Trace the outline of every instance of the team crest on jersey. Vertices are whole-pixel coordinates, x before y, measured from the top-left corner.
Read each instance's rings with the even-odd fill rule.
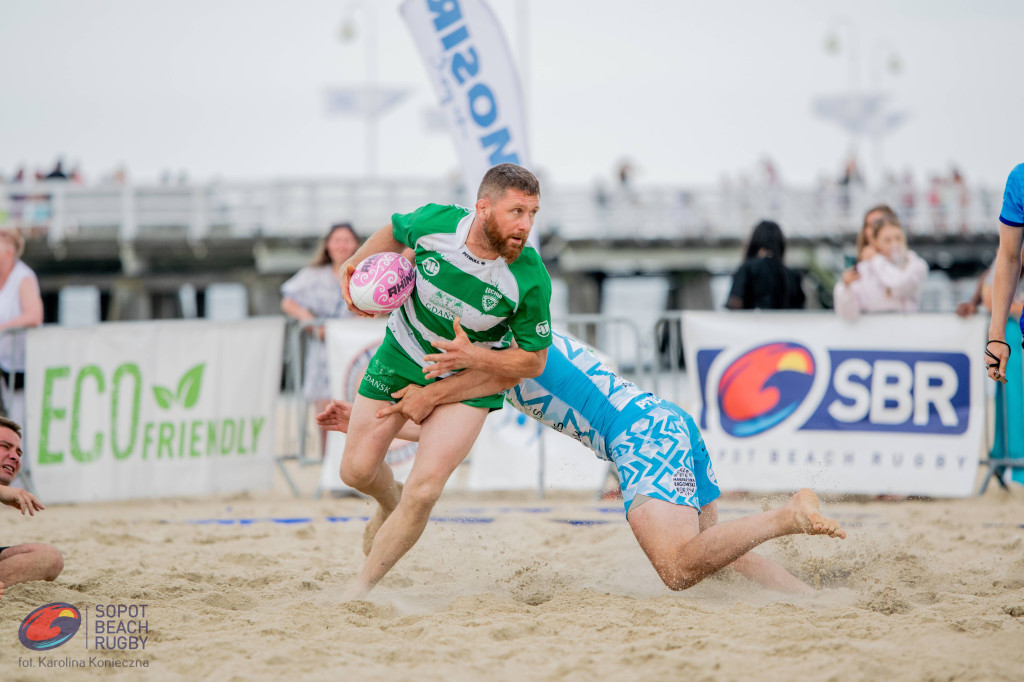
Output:
[[[550,325],[548,321],[544,321],[537,324],[535,329],[537,334],[542,337],[547,337],[550,333]]]
[[[684,466],[675,471],[672,478],[673,486],[678,493],[685,497],[692,496],[696,491],[696,480],[693,472]]]
[[[426,275],[431,276],[437,275],[440,269],[440,266],[438,262],[435,258],[431,257],[422,262],[422,269]]]
[[[498,304],[502,297],[500,293],[494,289],[488,288],[483,295],[482,302],[484,311],[489,312]]]

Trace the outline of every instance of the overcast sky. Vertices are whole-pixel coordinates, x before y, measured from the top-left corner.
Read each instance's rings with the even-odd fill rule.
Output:
[[[771,156],[786,182],[811,183],[822,173],[838,175],[851,139],[837,127],[812,114],[813,98],[849,90],[849,40],[856,38],[860,87],[876,81],[911,118],[884,142],[884,160],[896,170],[912,169],[919,178],[958,165],[969,181],[1001,186],[1010,168],[1024,160],[1024,3],[1017,0],[862,0],[854,4],[812,0],[691,2],[676,0],[491,0],[518,60],[525,45],[530,144],[533,161],[552,180],[571,183],[610,177],[621,157],[634,160],[640,183],[716,184],[723,175],[754,174],[760,158]],[[365,169],[362,122],[326,113],[325,89],[364,82],[365,12],[375,13],[380,82],[412,89],[412,95],[380,121],[379,170],[383,176],[439,177],[456,169],[455,153],[447,136],[426,129],[423,113],[434,101],[426,73],[397,11],[398,1],[271,0],[0,0],[0,173],[10,176],[20,164],[48,169],[58,156],[80,163],[87,179],[96,179],[122,162],[136,181],[154,181],[164,169],[188,172],[192,180],[359,176]],[[350,14],[361,32],[349,43],[341,42],[338,29]],[[894,52],[902,71],[873,77]],[[824,49],[830,32],[840,37],[838,55]],[[862,148],[862,165],[872,168],[871,145]]]

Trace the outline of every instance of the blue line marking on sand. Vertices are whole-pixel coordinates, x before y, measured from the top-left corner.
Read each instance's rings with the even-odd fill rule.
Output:
[[[603,525],[611,523],[613,521],[605,520],[594,520],[572,519],[552,519],[554,522],[563,523],[574,526],[588,526]]]
[[[293,525],[313,523],[314,519],[310,517],[281,517],[279,518],[254,518],[232,519],[196,519],[183,521],[183,523],[194,525],[249,525],[259,522],[265,522],[286,525]],[[435,516],[428,519],[432,522],[437,523],[470,524],[483,524],[492,523],[495,519],[491,517],[469,516]],[[370,517],[366,516],[326,516],[326,521],[333,523],[342,523],[353,522],[364,523],[368,521]],[[168,520],[163,523],[173,523]]]
[[[550,513],[553,509],[550,507],[528,507],[524,508],[508,507],[504,507],[497,509],[498,513],[524,513],[535,514]]]
[[[430,522],[439,523],[472,524],[485,524],[494,522],[494,518],[486,517],[474,517],[453,516],[449,517],[430,517]]]

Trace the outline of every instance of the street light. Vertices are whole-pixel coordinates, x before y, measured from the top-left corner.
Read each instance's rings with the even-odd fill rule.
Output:
[[[363,37],[365,78],[364,121],[366,132],[364,137],[365,153],[365,174],[371,178],[377,176],[377,148],[378,144],[377,121],[378,112],[375,100],[379,98],[376,55],[377,33],[376,13],[371,2],[355,1],[348,4],[344,17],[338,31],[338,39],[345,44],[353,43],[360,36],[354,14],[361,9],[365,28]]]
[[[848,55],[848,95],[823,97],[816,100],[816,112],[824,118],[834,120],[851,134],[851,152],[856,159],[861,136],[867,136],[872,140],[875,170],[880,177],[882,170],[881,140],[884,135],[901,125],[905,117],[904,112],[892,110],[887,105],[888,96],[881,91],[880,84],[883,71],[896,75],[902,70],[902,61],[892,46],[883,39],[876,39],[872,44],[868,89],[865,93],[860,93],[861,64],[859,60],[859,32],[856,25],[843,16],[835,20],[825,39],[825,51],[832,55],[838,55],[845,49]],[[840,34],[840,29],[845,33],[845,39]]]

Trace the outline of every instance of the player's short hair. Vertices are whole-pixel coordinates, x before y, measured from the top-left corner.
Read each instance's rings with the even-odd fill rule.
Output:
[[[6,417],[0,416],[0,427],[8,428],[16,433],[20,437],[18,438],[22,437],[21,426],[16,422]]]
[[[502,163],[489,169],[480,184],[477,197],[479,199],[486,197],[495,200],[501,199],[509,189],[516,189],[529,196],[540,197],[540,182],[534,174],[521,166],[511,163]]]
[[[25,242],[23,237],[17,229],[0,229],[0,238],[1,238],[7,241],[13,246],[16,258],[19,258],[23,255],[25,247]]]

